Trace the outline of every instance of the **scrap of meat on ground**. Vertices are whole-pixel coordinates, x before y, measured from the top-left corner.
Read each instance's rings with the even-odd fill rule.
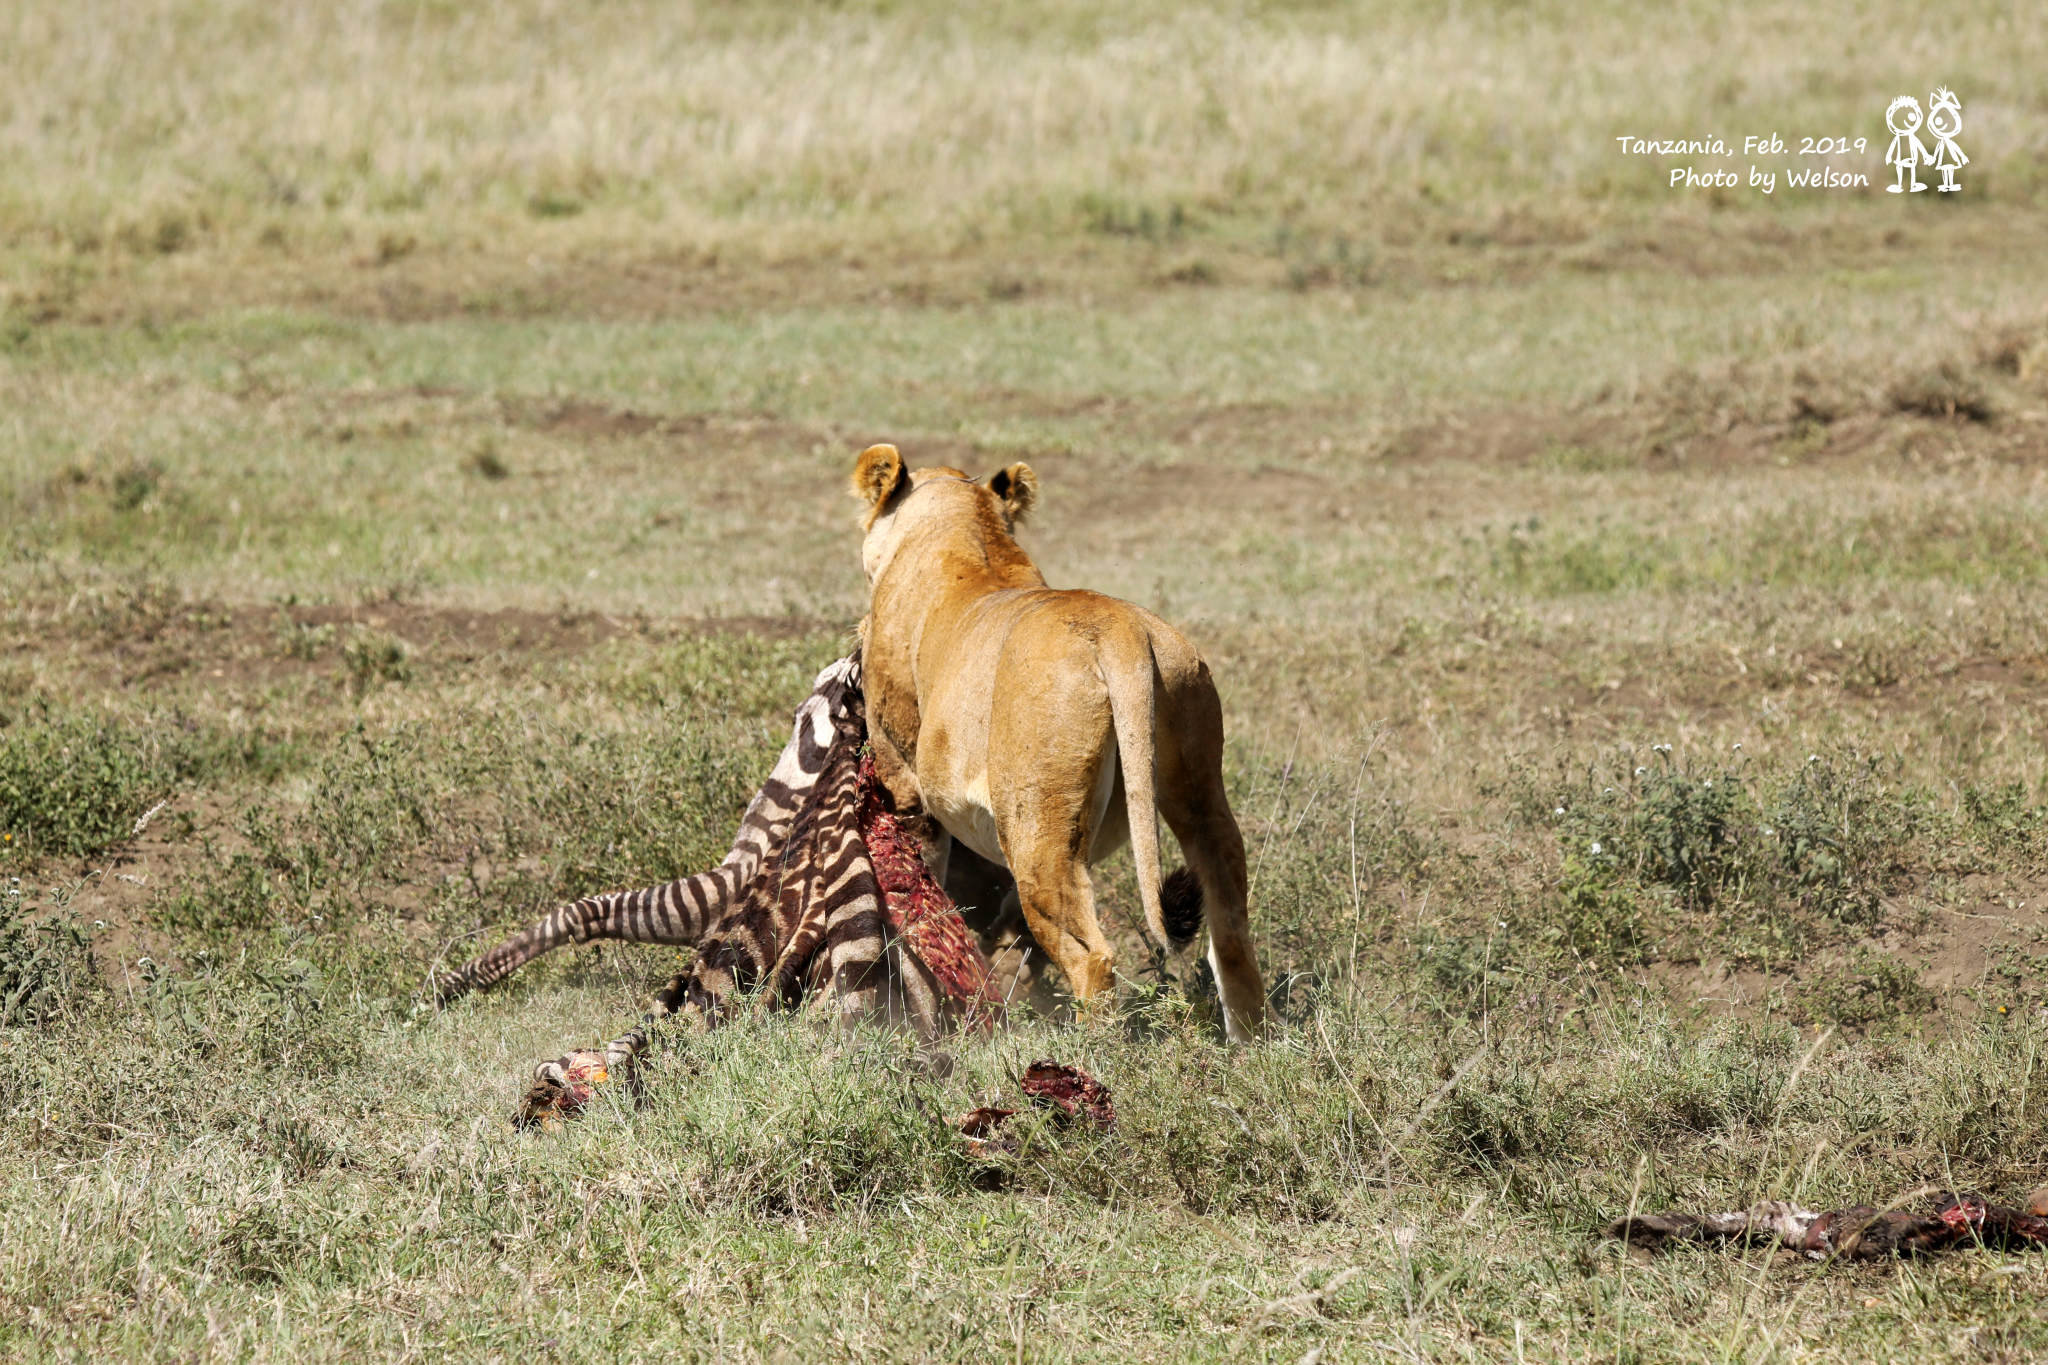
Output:
[[[1613,1221],[1605,1235],[1653,1250],[1675,1242],[1776,1242],[1816,1260],[1838,1257],[1861,1259],[1929,1253],[1962,1246],[2027,1247],[2048,1244],[2048,1189],[2032,1195],[2024,1208],[1997,1205],[1978,1196],[1939,1192],[1928,1212],[1859,1206],[1829,1211],[1808,1210],[1786,1201],[1764,1201],[1747,1210],[1699,1215],[1673,1212],[1638,1214]]]

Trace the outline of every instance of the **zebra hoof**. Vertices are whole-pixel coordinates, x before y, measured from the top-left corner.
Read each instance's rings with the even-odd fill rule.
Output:
[[[548,1129],[582,1116],[604,1091],[636,1104],[643,1095],[636,1064],[630,1056],[612,1062],[603,1052],[578,1050],[536,1066],[532,1085],[524,1096],[514,1120],[516,1127]]]

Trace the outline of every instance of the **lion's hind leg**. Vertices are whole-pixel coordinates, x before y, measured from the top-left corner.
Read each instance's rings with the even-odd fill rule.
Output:
[[[1264,1028],[1265,989],[1250,931],[1244,844],[1236,823],[1226,804],[1220,811],[1193,818],[1185,812],[1164,813],[1200,886],[1199,908],[1209,930],[1208,958],[1225,1010],[1226,1035],[1235,1043],[1258,1037]]]
[[[1064,975],[1078,1002],[1085,1003],[1109,990],[1113,982],[1114,954],[1097,921],[1091,882],[1083,863],[1058,850],[1025,856],[1018,870],[1019,899],[1027,927]]]
[[[1094,782],[1070,784],[1040,783],[1018,784],[998,815],[1004,852],[1015,880],[1018,904],[1032,937],[1065,977],[1077,1000],[1084,1003],[1109,990],[1113,982],[1114,953],[1098,921],[1092,885],[1082,852],[1091,847],[1095,819]]]
[[[1249,925],[1247,862],[1243,836],[1231,810],[1222,777],[1222,732],[1220,707],[1211,688],[1176,707],[1172,730],[1158,736],[1158,811],[1176,837],[1200,890],[1197,896],[1183,882],[1164,898],[1172,935],[1193,937],[1195,915],[1206,921],[1210,939],[1208,957],[1223,1002],[1227,1035],[1234,1043],[1255,1038],[1264,1030],[1265,989]]]

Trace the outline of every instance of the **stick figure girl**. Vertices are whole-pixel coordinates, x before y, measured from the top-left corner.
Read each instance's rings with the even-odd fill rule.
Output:
[[[1935,152],[1928,162],[1943,173],[1943,183],[1937,188],[1943,192],[1956,192],[1963,188],[1953,182],[1956,171],[1968,163],[1968,159],[1953,140],[1961,127],[1961,111],[1959,99],[1945,86],[1931,93],[1927,125],[1929,133],[1937,140]]]
[[[1916,99],[1911,96],[1899,96],[1886,110],[1886,125],[1895,135],[1886,156],[1887,163],[1897,165],[1898,182],[1887,190],[1892,193],[1906,192],[1906,182],[1911,179],[1911,192],[1922,192],[1928,187],[1918,182],[1915,168],[1921,161],[1931,161],[1931,154],[1915,135],[1922,122],[1922,111]]]

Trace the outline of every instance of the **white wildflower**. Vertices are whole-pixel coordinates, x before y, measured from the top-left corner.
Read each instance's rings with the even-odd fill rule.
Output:
[[[146,810],[135,822],[132,831],[132,836],[139,836],[144,833],[151,819],[171,802],[169,797]]]

